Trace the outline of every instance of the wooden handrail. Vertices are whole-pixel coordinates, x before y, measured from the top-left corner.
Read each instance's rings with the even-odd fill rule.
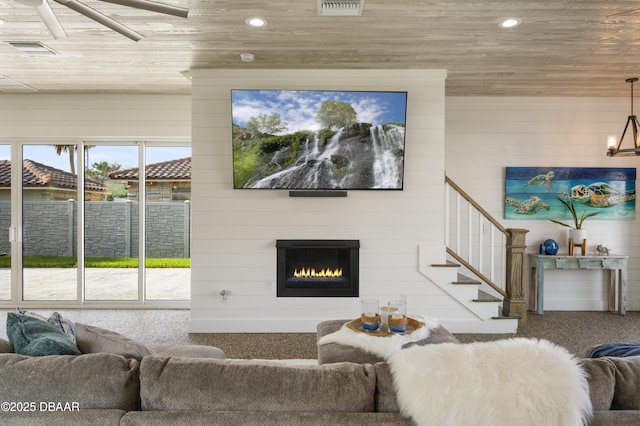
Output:
[[[448,247],[446,247],[447,253],[476,275],[497,292],[505,298],[508,298],[509,296],[507,292],[492,282],[492,280],[487,277],[460,256],[458,254]]]
[[[454,182],[447,176],[445,176],[445,182],[449,185],[477,210],[501,232],[505,235],[509,234],[508,233],[506,228],[505,228],[494,218],[485,210],[463,190]]]

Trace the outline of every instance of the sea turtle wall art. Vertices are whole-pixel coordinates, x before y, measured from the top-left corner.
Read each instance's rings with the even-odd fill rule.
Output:
[[[600,212],[591,219],[600,220],[635,220],[635,192],[636,168],[580,168],[558,167],[506,167],[504,210],[505,219],[538,219],[542,220],[555,219],[562,220],[571,219],[570,213],[557,198],[573,199],[579,214],[585,209]]]

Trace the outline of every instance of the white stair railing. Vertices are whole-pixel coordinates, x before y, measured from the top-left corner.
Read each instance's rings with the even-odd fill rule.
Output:
[[[445,181],[445,243],[450,254],[454,253],[454,257],[464,265],[474,275],[492,289],[503,297],[507,295],[506,271],[507,263],[506,259],[508,234],[507,230],[484,210],[457,185],[446,176]]]
[[[527,307],[524,297],[524,261],[526,245],[526,229],[505,228],[457,185],[445,175],[445,241],[447,254],[452,257],[482,282],[491,295],[492,290],[504,299],[502,315],[519,318],[519,327],[525,327]]]

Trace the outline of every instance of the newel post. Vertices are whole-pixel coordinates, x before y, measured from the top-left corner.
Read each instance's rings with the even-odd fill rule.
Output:
[[[506,291],[509,297],[503,305],[503,315],[511,317],[519,317],[518,327],[523,329],[526,325],[527,304],[525,300],[524,269],[524,264],[526,244],[526,235],[529,231],[525,229],[518,229],[508,228],[507,233],[506,256]]]

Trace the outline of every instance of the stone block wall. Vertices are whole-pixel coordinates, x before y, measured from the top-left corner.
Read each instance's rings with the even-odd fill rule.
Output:
[[[84,240],[86,257],[137,257],[139,252],[139,203],[127,201],[125,202],[86,202],[84,211],[85,223]],[[23,216],[23,255],[77,256],[77,202],[73,200],[67,201],[28,201],[24,203]],[[190,202],[185,202],[167,202],[147,203],[146,208],[146,241],[145,245],[146,257],[155,258],[190,258],[191,224],[191,213]],[[0,202],[0,252],[10,253],[10,244],[8,239],[10,222],[10,202]]]

